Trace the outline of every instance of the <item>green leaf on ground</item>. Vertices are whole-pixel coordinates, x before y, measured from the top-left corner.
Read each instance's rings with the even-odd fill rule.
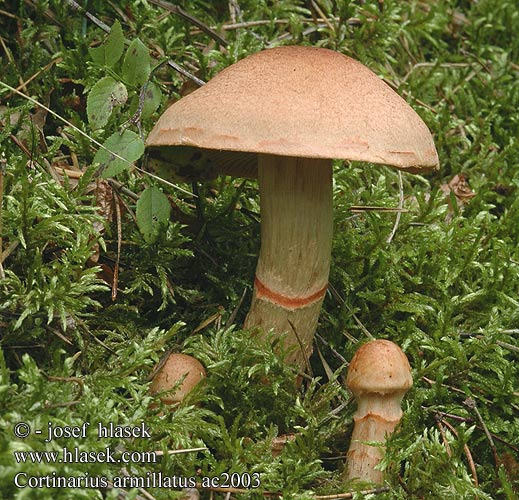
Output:
[[[112,67],[118,62],[122,55],[124,48],[124,40],[125,40],[121,26],[119,21],[115,21],[110,32],[102,44],[98,47],[89,49],[89,53],[93,61],[97,64]]]
[[[128,48],[123,63],[123,79],[131,85],[143,85],[147,80],[151,71],[150,60],[151,62],[148,49],[139,39],[134,39]]]
[[[107,122],[114,108],[123,104],[127,101],[128,95],[127,89],[123,83],[117,82],[114,78],[107,76],[98,81],[92,88],[88,96],[87,103],[87,114],[90,125],[95,129],[102,128]]]
[[[137,224],[146,242],[151,243],[156,239],[161,227],[167,224],[170,216],[171,207],[168,198],[160,189],[155,186],[151,186],[144,191],[137,202],[136,211]]]
[[[140,158],[144,152],[144,143],[137,133],[126,129],[121,135],[117,132],[111,135],[103,144],[104,148],[98,150],[94,158],[93,163],[97,163],[103,170],[102,177],[106,178],[114,176],[129,168],[133,162]]]
[[[159,106],[161,102],[162,93],[160,89],[155,83],[149,82],[145,90],[144,103],[142,113],[142,118],[146,118],[150,116]]]

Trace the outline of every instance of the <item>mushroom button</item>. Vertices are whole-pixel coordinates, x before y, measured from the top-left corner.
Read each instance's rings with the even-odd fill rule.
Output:
[[[160,395],[163,403],[170,405],[181,402],[187,395],[206,375],[203,365],[196,359],[188,355],[179,353],[174,353],[169,355],[164,363],[158,368],[157,372],[154,376],[149,389],[151,393]]]
[[[383,458],[385,449],[383,445],[388,435],[392,433],[402,417],[401,402],[405,393],[411,388],[413,382],[409,362],[399,346],[387,340],[375,340],[362,345],[355,354],[349,366],[346,384],[353,394],[357,403],[357,409],[353,417],[354,427],[347,459],[345,479],[350,480],[356,479],[379,484],[383,482],[383,472],[374,468]]]
[[[160,118],[146,141],[152,157],[161,158],[172,166],[182,164],[219,173],[258,178],[261,210],[261,248],[255,276],[252,302],[244,326],[266,332],[273,329],[279,335],[285,333],[285,348],[292,350],[287,360],[304,368],[311,353],[319,313],[327,288],[331,255],[332,233],[332,159],[356,160],[390,165],[412,172],[438,168],[438,158],[429,129],[411,107],[375,74],[355,60],[331,50],[311,47],[289,46],[265,50],[245,58],[225,69],[205,85],[173,104]]]

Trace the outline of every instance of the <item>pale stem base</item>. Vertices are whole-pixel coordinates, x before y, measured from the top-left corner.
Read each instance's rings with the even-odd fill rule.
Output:
[[[259,327],[265,333],[271,330],[280,335],[286,333],[284,347],[292,351],[287,360],[296,363],[303,370],[312,351],[314,335],[321,306],[327,286],[330,266],[333,225],[332,196],[332,165],[330,160],[260,155],[258,162],[258,175],[260,190],[261,216],[261,247],[251,308],[245,321],[245,328]]]
[[[349,481],[358,480],[379,484],[383,484],[384,472],[375,469],[385,455],[385,442],[402,418],[402,411],[400,407],[401,394],[390,398],[372,398],[373,401],[364,402],[354,415],[354,429],[352,434],[350,447],[347,454],[347,460],[344,478]],[[372,445],[366,443],[376,443],[379,445]]]

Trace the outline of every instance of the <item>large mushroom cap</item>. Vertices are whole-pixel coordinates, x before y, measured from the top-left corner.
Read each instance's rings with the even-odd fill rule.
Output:
[[[354,394],[370,393],[389,394],[393,392],[406,392],[412,385],[411,369],[407,358],[398,345],[388,340],[378,339],[362,345],[352,358],[348,370],[346,384]]]
[[[369,69],[353,59],[334,51],[313,47],[290,46],[271,49],[256,53],[228,67],[202,87],[173,104],[161,117],[148,137],[147,147],[189,146],[211,150],[225,150],[245,153],[237,157],[254,168],[257,153],[314,158],[346,159],[386,164],[413,171],[437,169],[438,158],[430,131],[415,111],[397,94]]]

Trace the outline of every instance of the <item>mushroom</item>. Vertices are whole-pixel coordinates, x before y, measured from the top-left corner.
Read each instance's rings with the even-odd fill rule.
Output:
[[[149,389],[152,394],[161,394],[167,392],[160,397],[164,404],[171,405],[181,402],[187,395],[206,375],[203,365],[196,359],[188,355],[180,353],[171,353],[163,363],[158,365],[156,372],[150,385]]]
[[[399,346],[389,340],[373,340],[360,347],[353,357],[349,366],[346,383],[357,401],[357,410],[353,416],[354,424],[350,447],[348,451],[345,475],[346,480],[359,480],[379,484],[383,482],[383,472],[374,468],[384,458],[386,438],[392,433],[402,417],[401,402],[405,393],[411,388],[413,382],[409,362]]]
[[[207,171],[249,177],[258,176],[261,213],[261,248],[255,276],[252,302],[244,326],[266,332],[273,330],[279,335],[286,333],[284,345],[290,352],[286,359],[304,368],[313,349],[313,340],[320,310],[328,285],[332,238],[332,159],[356,160],[391,165],[410,172],[427,171],[438,167],[438,158],[429,129],[412,108],[374,73],[353,59],[331,50],[312,47],[288,46],[265,50],[245,58],[225,69],[203,86],[170,106],[157,122],[147,139],[147,146],[159,174],[167,174],[168,169],[182,166],[185,171]]]

